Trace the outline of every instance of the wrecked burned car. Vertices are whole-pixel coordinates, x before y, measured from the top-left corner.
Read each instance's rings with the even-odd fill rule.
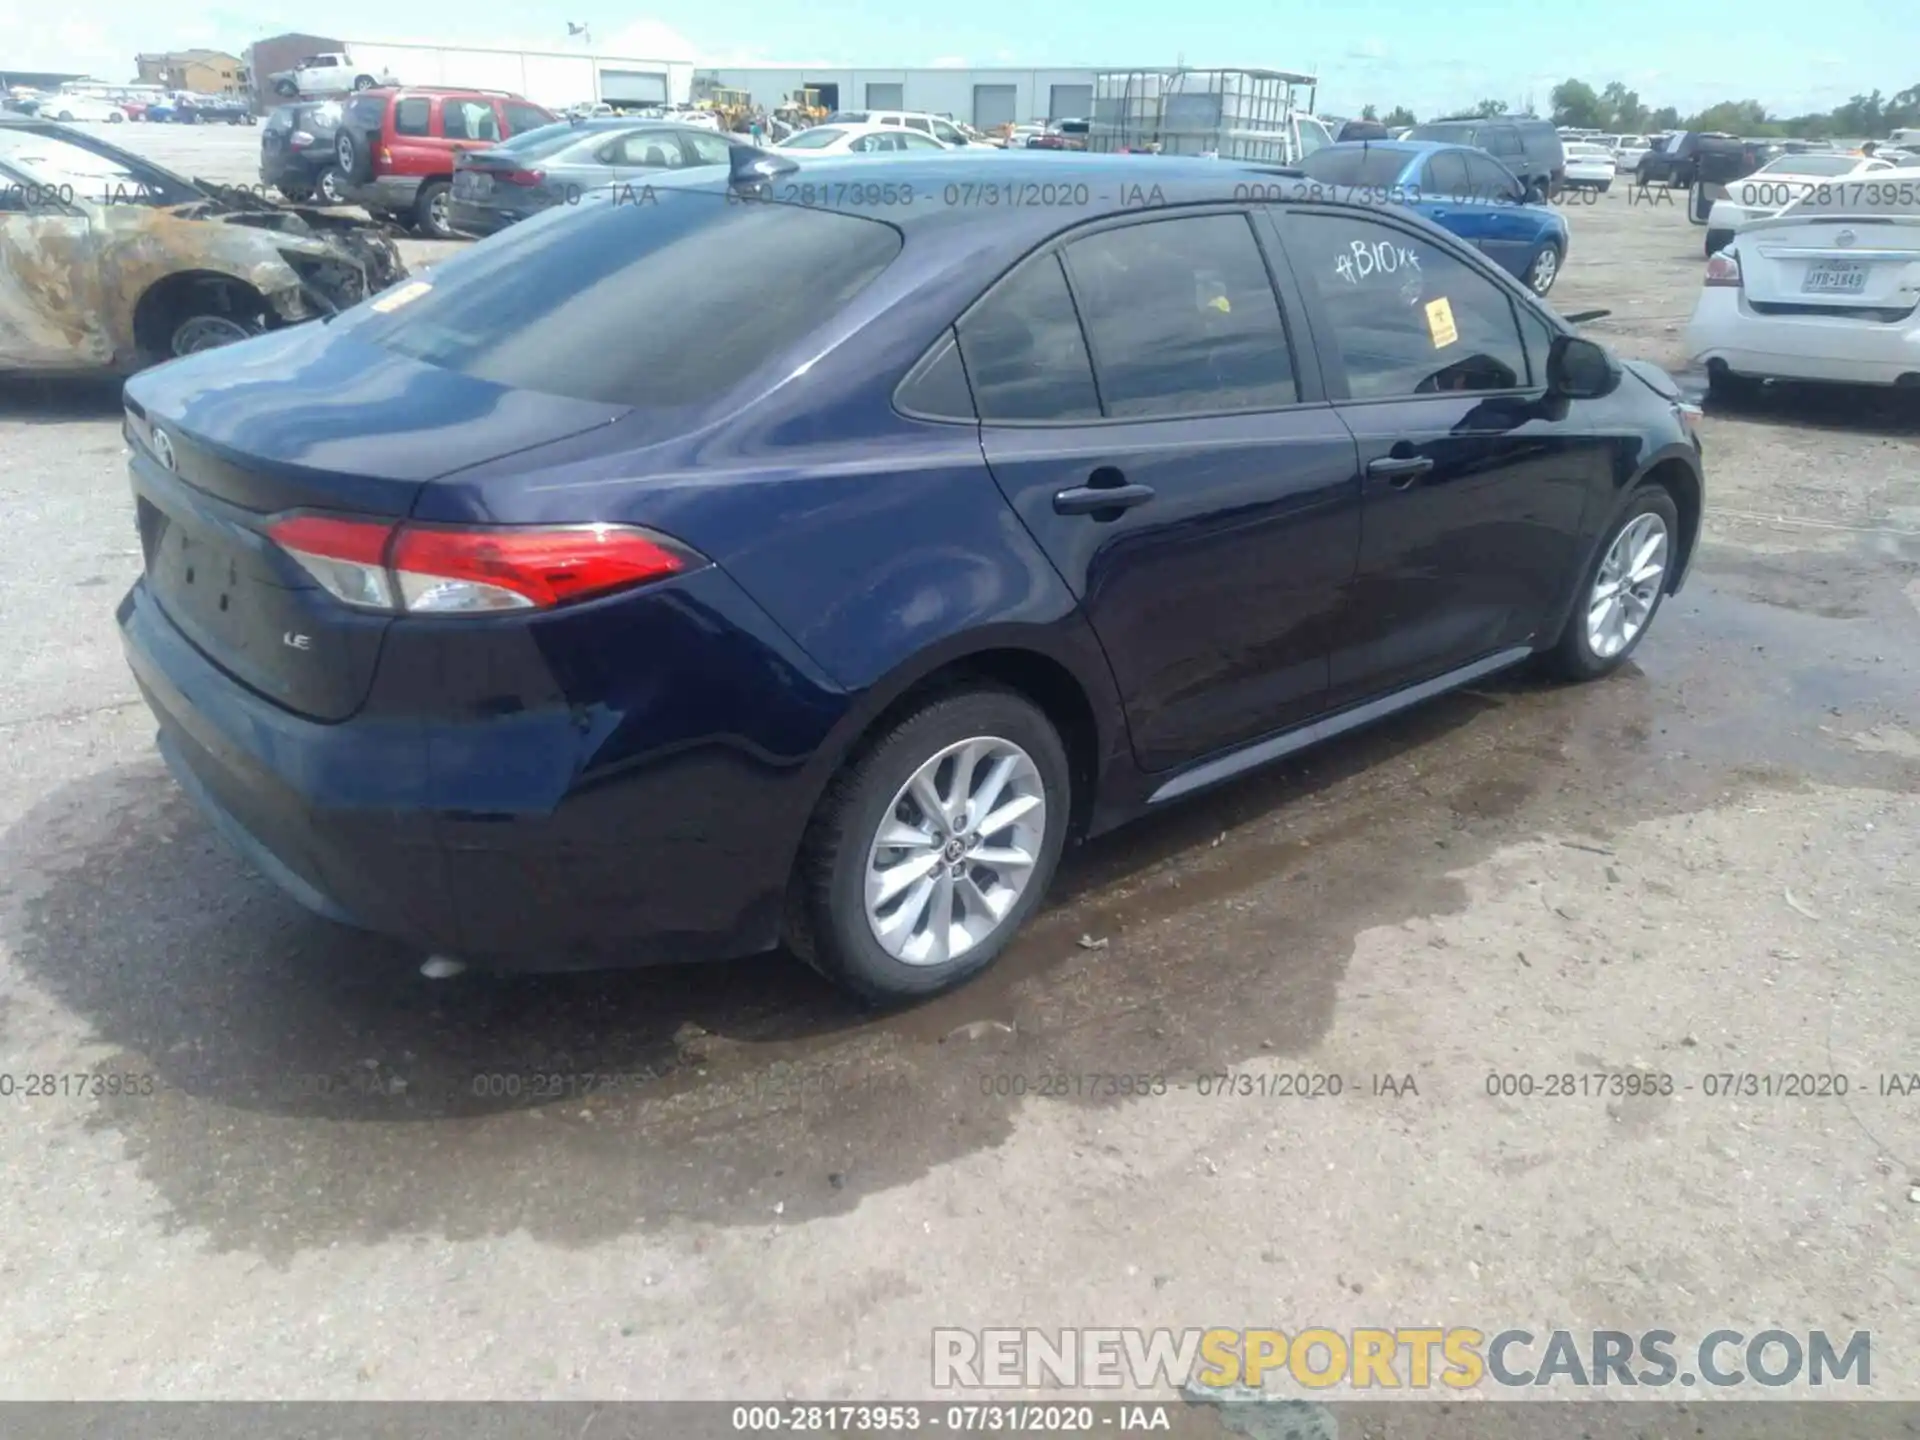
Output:
[[[76,373],[131,370],[342,310],[406,277],[393,241],[373,227],[320,212],[277,205],[251,193],[187,179],[57,122],[0,118],[0,372]]]

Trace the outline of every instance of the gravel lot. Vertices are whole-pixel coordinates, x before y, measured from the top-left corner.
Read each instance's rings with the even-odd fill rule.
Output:
[[[1920,1069],[1912,969],[1920,938],[1920,409],[1863,393],[1788,392],[1706,420],[1709,525],[1696,575],[1622,674],[1581,690],[1510,679],[1450,698],[1090,847],[1067,862],[1051,909],[984,982],[899,1018],[869,1019],[783,956],[703,969],[527,980],[417,978],[418,956],[311,920],[228,852],[166,777],[116,643],[111,610],[138,570],[113,386],[0,390],[0,728],[0,1074],[104,1072],[152,1077],[152,1094],[0,1100],[0,1397],[926,1397],[934,1326],[1442,1325],[1873,1331],[1875,1398],[1920,1398],[1919,1098],[1881,1095],[1880,1076]],[[1556,304],[1613,310],[1592,333],[1674,368],[1702,263],[1698,228],[1620,191],[1569,210],[1574,243]],[[114,138],[210,179],[251,180],[258,130],[122,126]],[[1632,1070],[1672,1073],[1670,1098],[1490,1098],[1488,1075]],[[1730,1072],[1844,1074],[1845,1098],[1708,1097],[1705,1076]],[[556,1072],[664,1077],[561,1101],[484,1094],[488,1077]],[[1197,1075],[1338,1074],[1339,1098],[1200,1097]],[[1164,1096],[994,1095],[1049,1075],[1164,1074]],[[1375,1075],[1413,1076],[1415,1093],[1375,1094]]]

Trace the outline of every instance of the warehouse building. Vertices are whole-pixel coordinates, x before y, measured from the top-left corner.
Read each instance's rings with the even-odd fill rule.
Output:
[[[827,110],[918,110],[959,120],[985,130],[1008,124],[1090,117],[1095,67],[1034,69],[1009,67],[849,69],[825,66],[805,67],[702,67],[695,72],[695,91],[711,85],[748,92],[756,104],[771,110],[796,89],[814,88]]]
[[[402,84],[506,89],[555,110],[593,100],[619,104],[687,103],[694,68],[690,57],[639,57],[603,54],[582,50],[559,51],[435,45],[374,40],[331,39],[305,35],[282,35],[252,45],[249,60],[257,97],[263,106],[281,101],[271,90],[271,75],[294,68],[307,55],[343,51],[370,73],[395,75]]]

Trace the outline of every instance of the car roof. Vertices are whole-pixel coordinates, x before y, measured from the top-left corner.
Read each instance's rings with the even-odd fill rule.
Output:
[[[839,179],[850,183],[849,194],[869,189],[879,175],[917,198],[912,202],[873,208],[850,203],[846,208],[908,231],[1013,222],[1028,217],[1059,218],[1067,213],[1058,207],[1012,207],[942,201],[955,186],[1048,180],[1075,192],[1084,185],[1087,200],[1073,212],[1083,220],[1139,213],[1143,205],[1226,203],[1245,199],[1249,182],[1287,178],[1310,184],[1300,169],[1228,160],[1071,152],[993,152],[991,156],[976,156],[971,147],[924,154],[905,153],[879,156],[827,156],[806,163],[806,182],[814,187]],[[729,185],[727,170],[715,165],[674,173],[669,180],[649,180],[655,190],[725,191]],[[770,182],[777,198],[782,176]],[[783,160],[777,149],[766,153]]]

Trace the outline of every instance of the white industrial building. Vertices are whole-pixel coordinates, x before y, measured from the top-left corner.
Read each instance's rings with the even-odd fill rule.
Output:
[[[795,90],[808,87],[820,92],[822,104],[831,111],[900,109],[946,116],[986,130],[1006,124],[1090,117],[1096,68],[927,67],[915,68],[759,67],[702,67],[695,71],[696,88],[709,84],[749,92],[755,103],[770,110]]]
[[[506,89],[552,109],[590,100],[621,104],[687,103],[690,93],[694,66],[688,61],[567,51],[552,52],[348,41],[345,48],[358,66],[393,74],[407,84]]]

